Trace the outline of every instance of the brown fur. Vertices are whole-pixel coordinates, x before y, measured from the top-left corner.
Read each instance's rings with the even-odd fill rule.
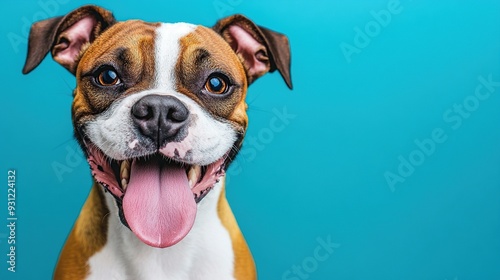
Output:
[[[103,248],[106,243],[107,237],[108,217],[109,211],[105,203],[104,194],[101,187],[95,182],[89,195],[72,230],[60,255],[57,267],[54,273],[54,280],[73,280],[84,279],[89,272],[87,261],[91,256]]]
[[[256,280],[256,271],[254,261],[250,251],[246,242],[227,201],[225,193],[225,184],[223,184],[218,203],[218,214],[224,227],[228,230],[232,243],[235,261],[234,262],[234,275],[237,280]]]

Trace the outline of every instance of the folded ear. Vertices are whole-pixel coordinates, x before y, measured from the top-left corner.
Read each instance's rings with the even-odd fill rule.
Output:
[[[243,15],[233,15],[217,22],[213,29],[225,39],[236,53],[240,59],[246,71],[249,84],[266,73],[278,70],[289,88],[292,89],[292,84],[290,70],[291,58],[289,42],[286,36],[263,27],[258,26]]]
[[[29,36],[27,57],[22,73],[26,74],[30,72],[40,64],[49,51],[52,53],[53,59],[63,66],[72,73],[75,74],[77,66],[82,54],[95,39],[104,31],[116,22],[112,13],[100,7],[90,5],[81,7],[64,16],[49,19],[37,22],[32,25]]]

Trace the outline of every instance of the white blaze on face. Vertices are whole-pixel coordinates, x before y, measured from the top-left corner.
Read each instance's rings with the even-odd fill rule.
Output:
[[[184,37],[196,29],[196,25],[185,23],[179,23],[171,24],[163,22],[157,30],[156,35],[155,56],[156,60],[155,71],[155,87],[161,91],[166,92],[175,92],[176,77],[175,68],[181,52],[179,42],[182,37]]]
[[[180,44],[180,39],[195,30],[198,26],[185,23],[168,24],[164,23],[157,28],[155,50],[155,75],[153,88],[136,93],[117,101],[104,112],[84,127],[89,140],[111,158],[119,160],[147,155],[153,152],[141,142],[142,135],[135,129],[131,114],[131,109],[134,104],[143,97],[151,94],[173,96],[182,101],[190,113],[188,121],[187,136],[180,142],[172,142],[161,148],[159,152],[190,164],[207,165],[218,160],[230,150],[236,139],[236,132],[229,123],[215,118],[197,103],[190,98],[176,91],[177,77],[175,70],[181,53]]]

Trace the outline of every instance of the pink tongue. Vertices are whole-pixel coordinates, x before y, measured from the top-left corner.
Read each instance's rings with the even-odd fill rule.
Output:
[[[185,170],[178,166],[170,164],[165,164],[160,158],[154,158],[147,161],[132,161],[130,179],[122,204],[125,218],[130,228],[140,240],[151,246],[162,248],[171,246],[177,243],[186,236],[194,224],[197,208],[192,192],[190,188]]]

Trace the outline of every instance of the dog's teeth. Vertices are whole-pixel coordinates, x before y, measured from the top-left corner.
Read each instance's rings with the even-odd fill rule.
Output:
[[[120,174],[122,189],[124,190],[127,188],[129,179],[130,177],[130,162],[127,160],[123,160],[120,167]]]
[[[124,191],[125,191],[128,185],[128,183],[126,179],[122,179],[121,182],[122,187]]]
[[[201,174],[201,168],[199,165],[195,165],[191,167],[188,173],[188,177],[189,185],[191,188],[198,182]]]
[[[121,178],[125,179],[129,179],[129,172],[127,168],[123,168],[125,169],[122,169],[121,176]]]
[[[130,164],[128,160],[124,160],[121,164],[120,171],[120,175],[122,179],[129,179],[130,171],[129,173],[130,168]]]

